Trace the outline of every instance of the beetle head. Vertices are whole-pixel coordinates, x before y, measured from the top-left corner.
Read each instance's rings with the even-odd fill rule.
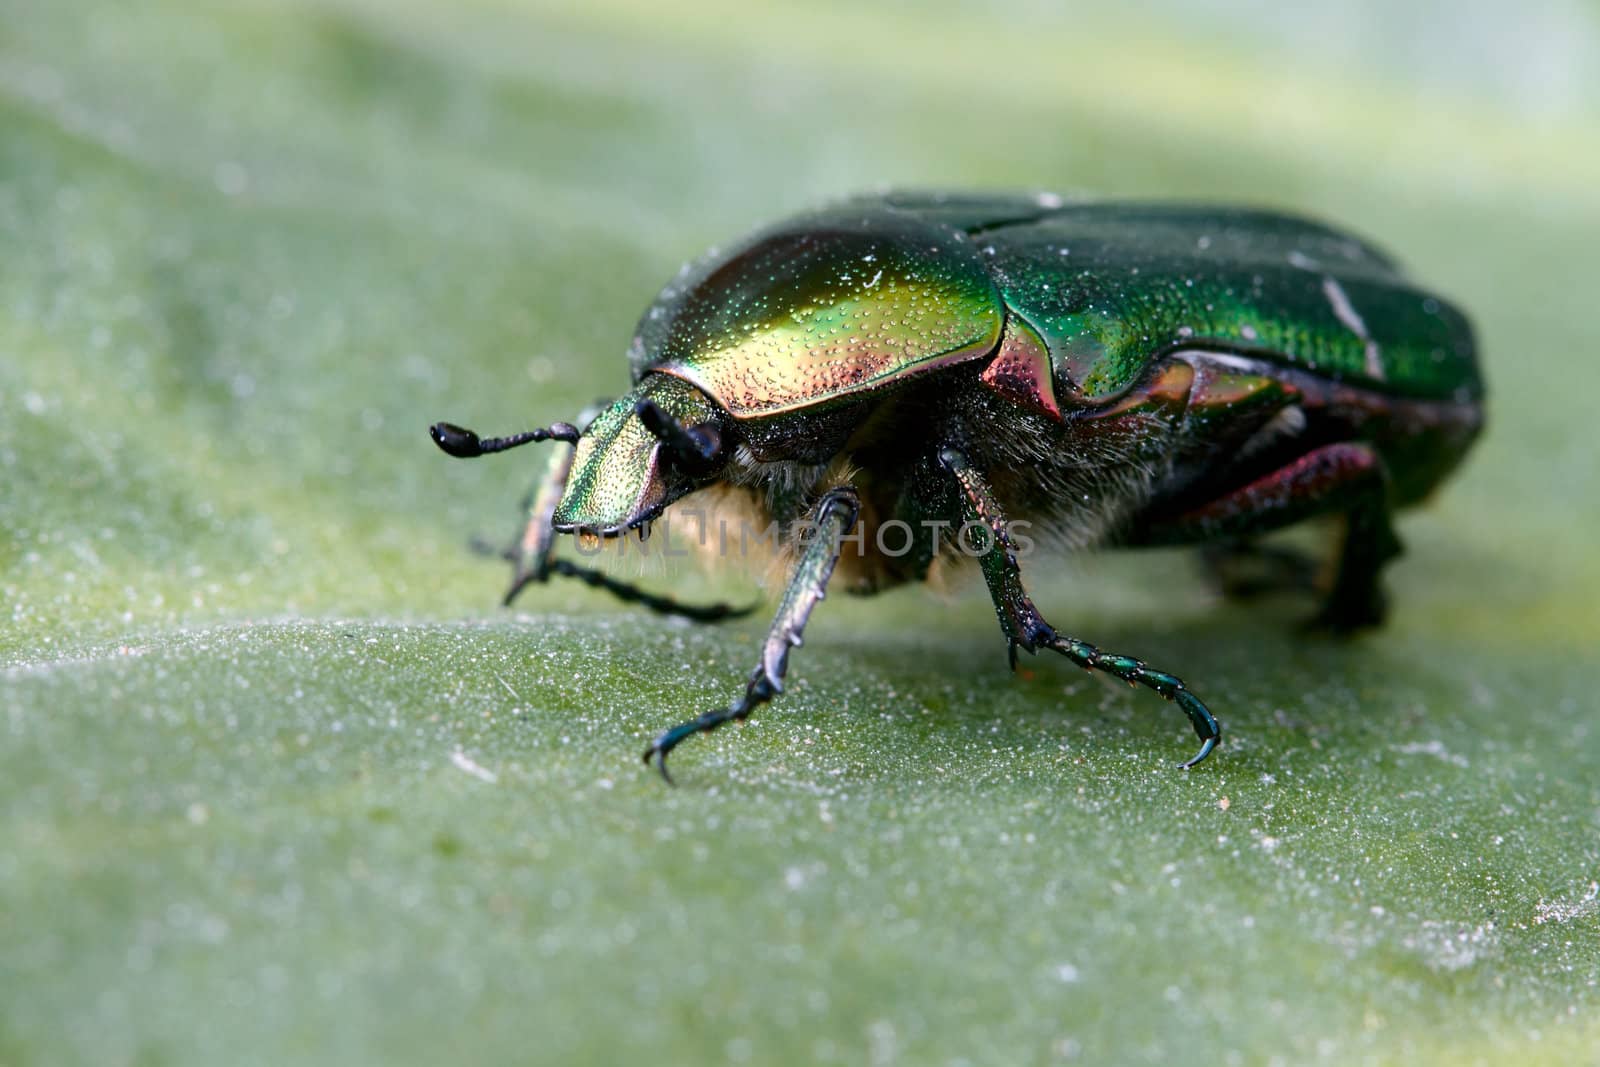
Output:
[[[572,472],[552,520],[556,531],[616,535],[649,522],[676,500],[720,477],[729,451],[730,420],[705,394],[684,380],[661,374],[646,374],[636,387],[597,416],[583,431],[576,448]]]

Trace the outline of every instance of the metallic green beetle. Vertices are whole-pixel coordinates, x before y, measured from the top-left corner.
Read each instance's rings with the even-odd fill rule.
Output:
[[[686,737],[738,719],[781,692],[789,652],[833,575],[861,594],[923,579],[953,556],[977,556],[1010,651],[1052,649],[1077,664],[1150,688],[1182,707],[1203,745],[1184,769],[1206,758],[1221,739],[1219,722],[1180,678],[1057,632],[1038,612],[1022,585],[1020,522],[1061,548],[1201,544],[1220,577],[1270,563],[1278,580],[1307,582],[1314,565],[1252,544],[1257,536],[1316,515],[1341,516],[1344,529],[1320,621],[1343,631],[1382,621],[1381,569],[1400,552],[1390,514],[1425,497],[1456,467],[1481,428],[1483,391],[1469,322],[1443,299],[1412,284],[1385,254],[1350,234],[1286,215],[1224,206],[1063,200],[1056,196],[897,194],[859,198],[778,224],[686,269],[643,315],[629,352],[634,388],[579,428],[566,424],[492,440],[443,422],[430,431],[443,450],[466,458],[549,438],[567,442],[531,501],[524,534],[505,552],[516,568],[510,593],[555,574],[576,577],[656,610],[711,622],[737,613],[725,606],[687,607],[554,556],[555,533],[644,536],[667,507],[696,491],[778,526],[792,554],[792,572],[756,667],[739,700],[662,733],[644,754],[666,774],[666,755]]]

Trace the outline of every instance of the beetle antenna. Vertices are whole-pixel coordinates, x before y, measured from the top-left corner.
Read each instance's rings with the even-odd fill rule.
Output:
[[[558,421],[547,428],[534,429],[505,437],[481,439],[474,431],[447,422],[439,422],[430,427],[430,437],[440,449],[457,458],[471,458],[503,451],[529,443],[551,440],[577,443],[581,432],[571,424]]]
[[[678,459],[691,467],[705,467],[714,462],[722,446],[721,435],[713,425],[706,423],[685,427],[669,415],[652,400],[646,397],[636,404],[635,411],[647,430],[665,444]]]

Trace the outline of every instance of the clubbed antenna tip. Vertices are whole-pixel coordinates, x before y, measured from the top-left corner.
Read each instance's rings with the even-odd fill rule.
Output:
[[[472,430],[445,422],[439,422],[430,427],[430,437],[439,448],[450,455],[459,458],[473,458],[514,448],[524,444],[548,440],[556,440],[572,443],[578,442],[580,434],[576,427],[564,422],[553,423],[550,427],[531,430],[505,437],[483,439]]]

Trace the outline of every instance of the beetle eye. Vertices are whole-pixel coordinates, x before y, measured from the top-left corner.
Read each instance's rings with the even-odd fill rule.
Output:
[[[722,434],[716,425],[708,422],[689,427],[685,433],[696,442],[694,460],[708,467],[714,466],[721,455],[723,448]]]

